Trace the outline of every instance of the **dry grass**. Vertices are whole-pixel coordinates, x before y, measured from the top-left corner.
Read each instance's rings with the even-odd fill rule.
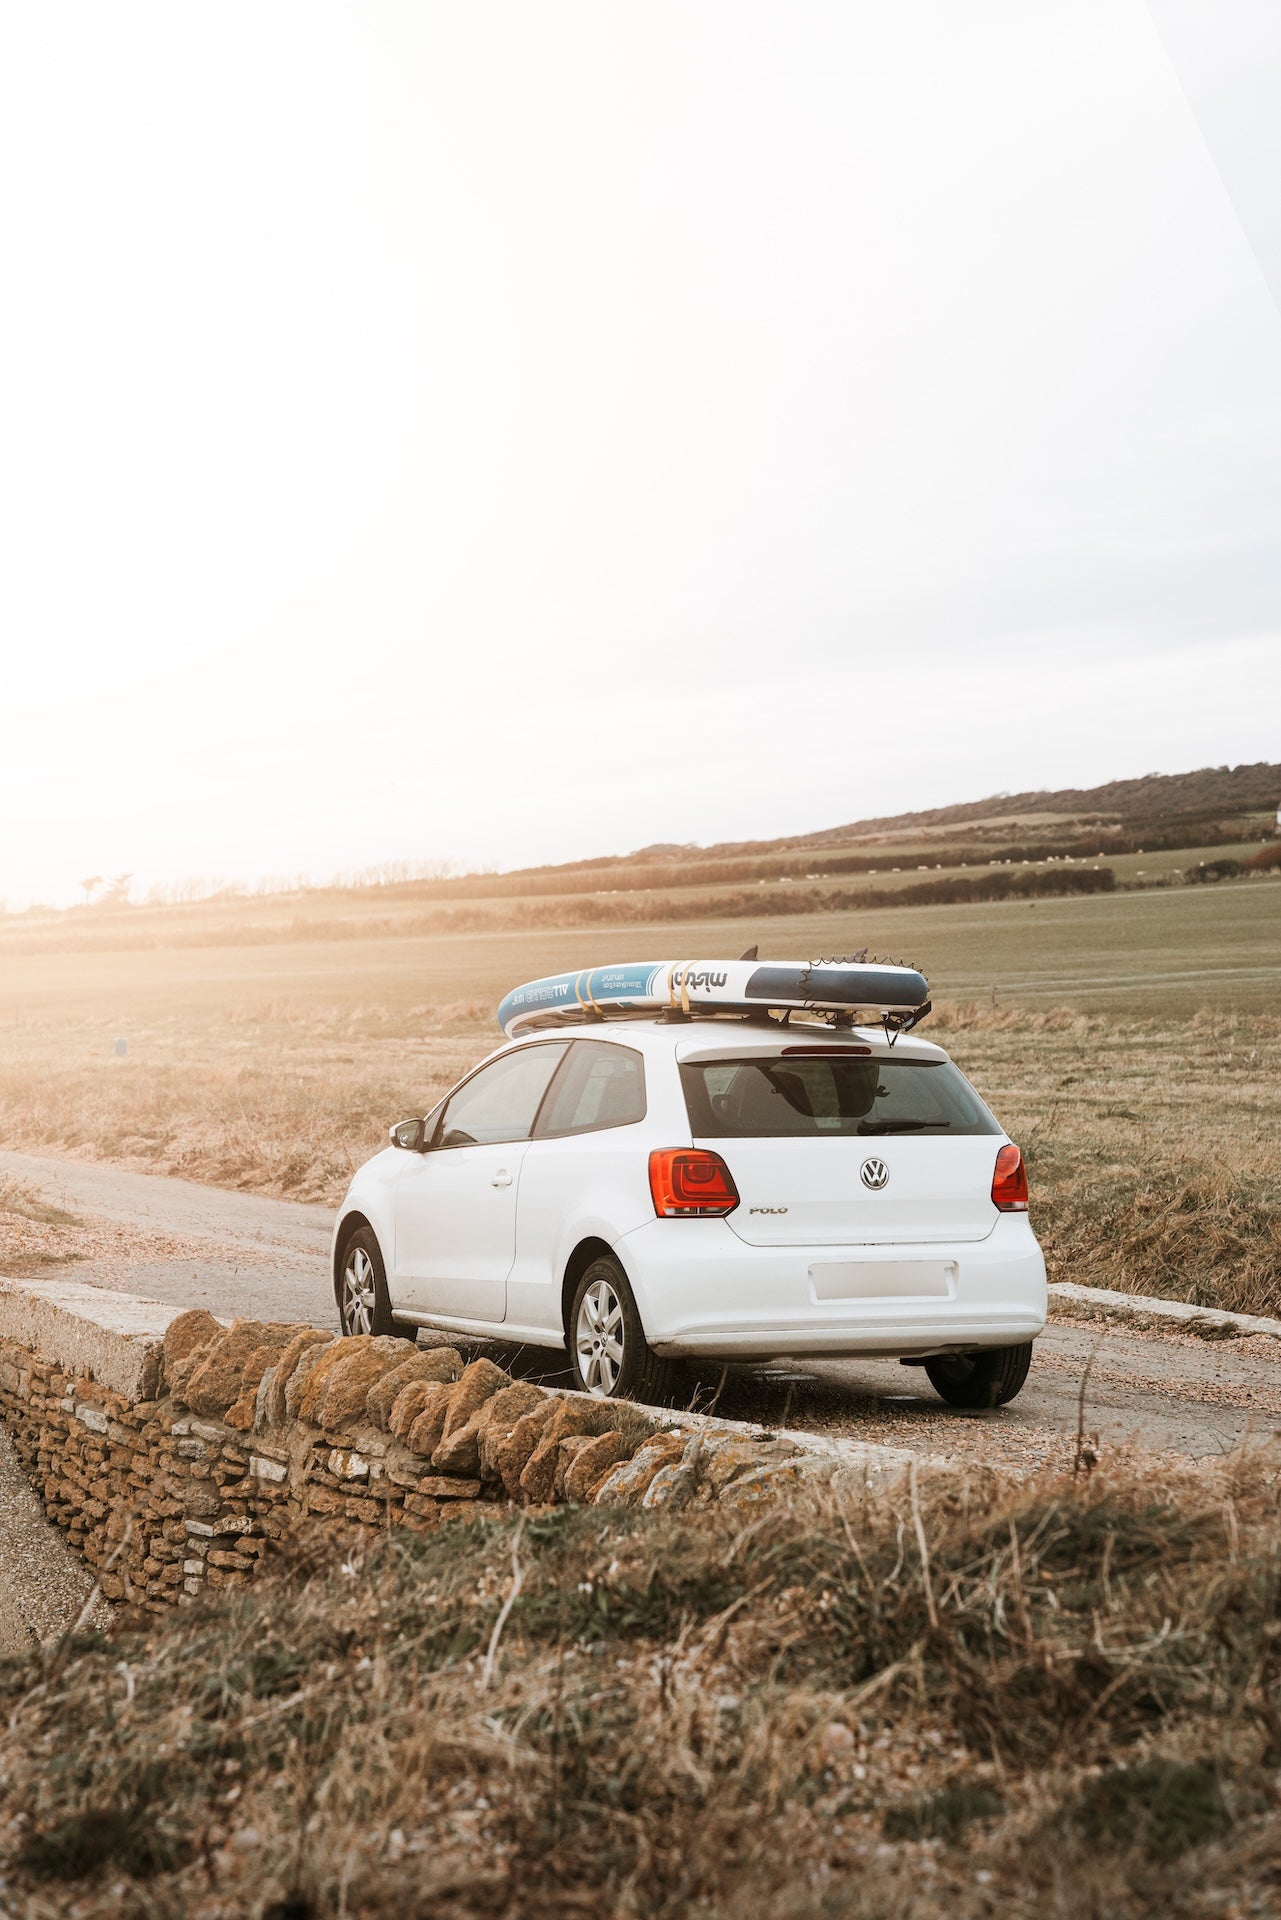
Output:
[[[1251,1312],[1281,1312],[1281,1019],[1242,1012],[1159,1019],[972,1005],[942,1009],[927,1031],[950,1048],[1028,1154],[1034,1214],[1054,1278]],[[298,1008],[278,1003],[227,1011],[201,1025],[171,1021],[136,1031],[129,1058],[115,1060],[102,1024],[20,1029],[0,1074],[0,1133],[8,1145],[68,1151],[208,1182],[336,1203],[356,1166],[381,1145],[391,1120],[425,1108],[498,1039],[488,1008],[465,1002],[438,1010],[373,1006]]]
[[[952,1010],[932,1030],[977,1083],[1029,1157],[1035,1223],[1046,1250],[1051,1278],[1246,1312],[1277,1314],[1281,1305],[1281,1019],[1274,1015],[1203,1011],[1184,1021],[1127,1019],[1059,1010],[1042,1014],[971,1007]]]
[[[335,1203],[358,1165],[383,1144],[390,1121],[426,1107],[500,1039],[489,1010],[470,1005],[393,1012],[372,1005],[305,1009],[274,1003],[205,1013],[199,1022],[173,1020],[134,1030],[131,1054],[115,1059],[108,1028],[95,1021],[34,1023],[14,1033],[0,1077],[0,1137],[8,1146],[64,1151],[213,1184]]]
[[[45,1201],[25,1182],[0,1178],[0,1276],[25,1277],[51,1265],[59,1265],[78,1257],[74,1230],[79,1224],[75,1216]]]
[[[1065,1920],[1274,1912],[1281,1893],[1281,1651],[1276,1470],[1256,1457],[1152,1483],[1140,1465],[1012,1488],[979,1478],[922,1482],[918,1530],[908,1498],[679,1516],[588,1509],[448,1526],[425,1542],[398,1536],[330,1548],[252,1591],[79,1644],[60,1672],[43,1655],[0,1668],[7,1736],[0,1740],[0,1861],[8,1910],[29,1920],[54,1916],[213,1916],[600,1915],[711,1920],[1022,1914]],[[486,1668],[516,1568],[521,1588]]]

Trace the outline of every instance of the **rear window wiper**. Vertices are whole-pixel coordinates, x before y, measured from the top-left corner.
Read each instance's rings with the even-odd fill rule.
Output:
[[[944,1120],[899,1119],[859,1125],[858,1132],[860,1136],[906,1132],[922,1130],[929,1128],[941,1130],[950,1126],[950,1121]]]

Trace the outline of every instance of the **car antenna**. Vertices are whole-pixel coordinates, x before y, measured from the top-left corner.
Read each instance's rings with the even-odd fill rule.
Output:
[[[759,948],[758,944],[754,944],[739,957],[742,962],[753,961],[758,960]]]

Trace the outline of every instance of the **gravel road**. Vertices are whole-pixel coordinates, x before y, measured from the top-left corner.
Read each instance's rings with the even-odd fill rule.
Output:
[[[0,1512],[5,1517],[0,1542],[0,1657],[18,1654],[58,1638],[75,1623],[93,1588],[92,1576],[78,1554],[46,1519],[42,1506],[30,1486],[4,1429],[0,1426]],[[110,1609],[100,1598],[90,1613],[86,1626],[104,1626]]]
[[[1015,1404],[994,1414],[960,1414],[941,1405],[919,1371],[881,1360],[799,1362],[756,1368],[707,1369],[700,1374],[704,1401],[720,1387],[717,1411],[729,1416],[1022,1467],[1063,1463],[1075,1452],[1082,1376],[1088,1364],[1084,1427],[1104,1449],[1131,1447],[1192,1457],[1219,1454],[1248,1441],[1274,1441],[1281,1432],[1281,1390],[1277,1346],[1272,1340],[1209,1341],[1186,1333],[1123,1332],[1072,1319],[1053,1319],[1039,1342],[1030,1380]],[[64,1158],[0,1152],[0,1176],[19,1181],[78,1218],[76,1279],[216,1313],[335,1324],[327,1252],[333,1215],[327,1210]],[[487,1350],[538,1378],[559,1379],[552,1355],[521,1354],[496,1342]]]

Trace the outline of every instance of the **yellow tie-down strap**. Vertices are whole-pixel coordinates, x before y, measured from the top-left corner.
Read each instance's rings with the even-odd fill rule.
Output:
[[[591,971],[587,971],[576,975],[574,986],[576,998],[582,1010],[600,1016],[601,1010],[590,990]]]

